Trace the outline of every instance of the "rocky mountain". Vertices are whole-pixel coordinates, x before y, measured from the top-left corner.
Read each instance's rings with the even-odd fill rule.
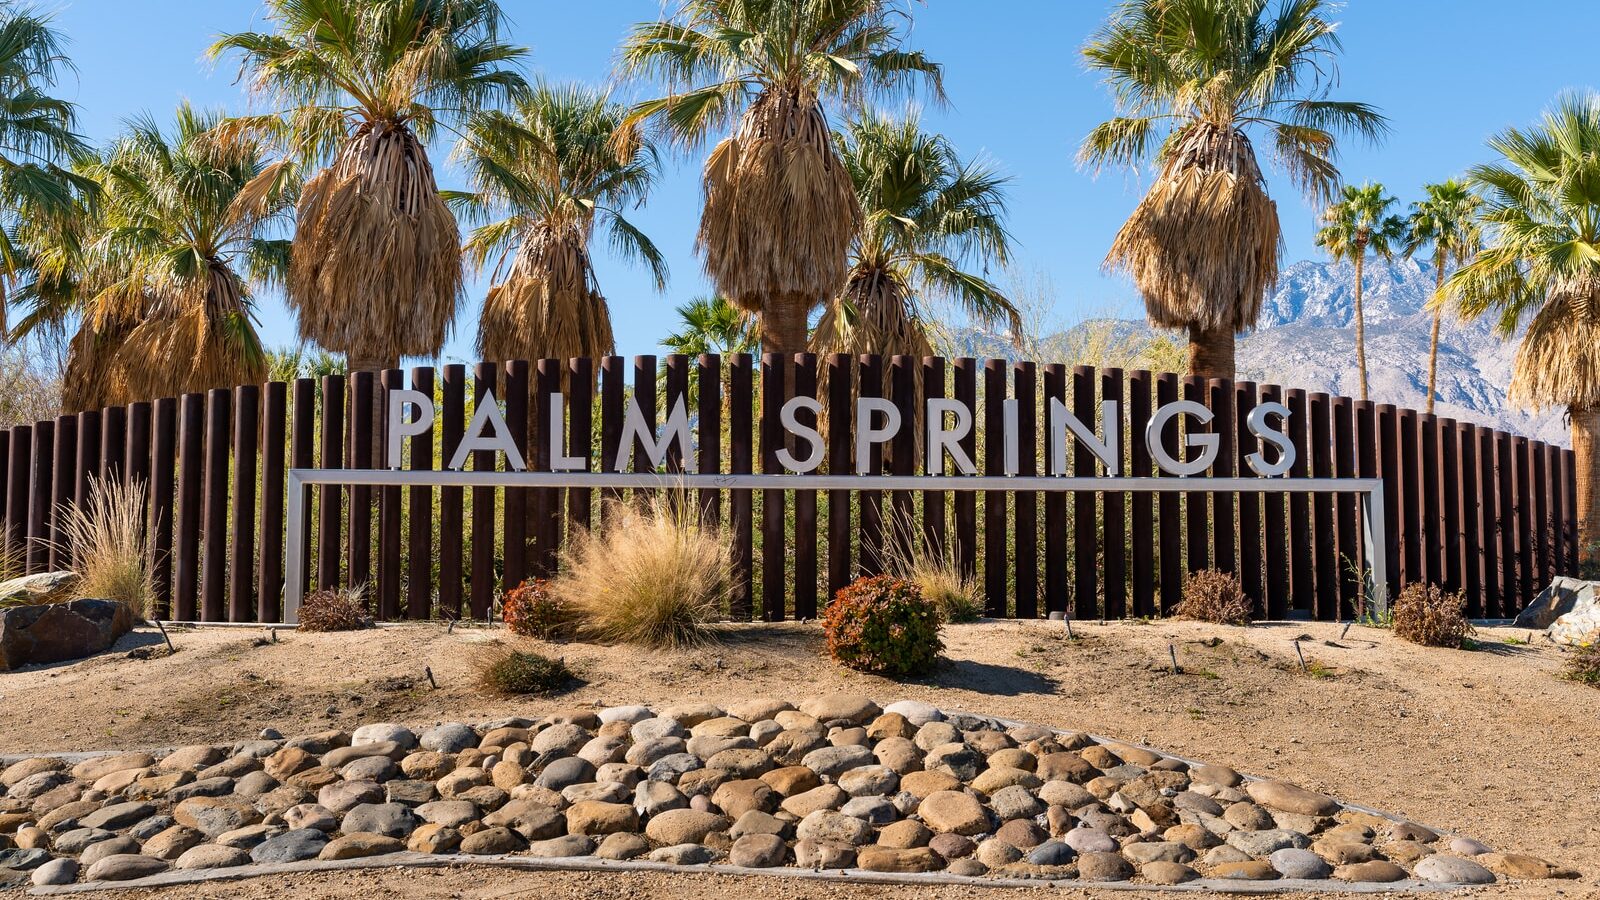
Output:
[[[1238,365],[1240,378],[1350,396],[1359,395],[1353,331],[1353,267],[1348,263],[1309,261],[1296,262],[1281,273],[1278,289],[1265,302],[1257,330],[1239,340]],[[1391,263],[1368,260],[1363,299],[1366,323],[1369,396],[1377,402],[1424,409],[1432,313],[1425,307],[1434,285],[1433,267],[1418,260],[1398,259]],[[1568,447],[1571,440],[1562,409],[1528,412],[1508,403],[1506,395],[1516,343],[1498,338],[1488,321],[1459,322],[1447,312],[1440,335],[1437,415],[1502,428]],[[1083,323],[1042,340],[1039,357],[1076,362],[1086,347],[1133,347],[1141,337],[1155,334],[1143,320],[1101,320]],[[1000,336],[966,330],[954,341],[961,355],[1006,357],[1017,352]],[[1181,348],[1183,335],[1167,333]]]

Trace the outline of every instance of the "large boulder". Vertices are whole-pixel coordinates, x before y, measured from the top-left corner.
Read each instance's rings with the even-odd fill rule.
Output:
[[[1557,576],[1514,621],[1515,627],[1544,629],[1552,641],[1564,644],[1575,644],[1585,640],[1600,628],[1600,583],[1562,576]]]
[[[48,663],[78,659],[104,651],[133,627],[134,618],[127,605],[111,600],[82,599],[58,604],[19,606],[0,610],[0,672],[32,663]]]
[[[0,582],[0,607],[13,603],[23,605],[45,605],[69,601],[78,581],[77,574],[68,570],[33,574]]]

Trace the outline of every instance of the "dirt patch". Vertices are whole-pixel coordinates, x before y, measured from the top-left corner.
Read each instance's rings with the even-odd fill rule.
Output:
[[[1594,896],[1600,868],[1600,724],[1594,712],[1600,692],[1557,678],[1565,652],[1550,645],[1506,643],[1526,632],[1483,628],[1476,651],[1429,650],[1400,642],[1383,630],[1305,623],[1240,628],[1164,621],[1075,624],[1073,639],[1058,622],[993,622],[947,628],[947,663],[929,679],[903,683],[842,671],[821,658],[821,632],[812,625],[740,626],[711,649],[659,654],[578,644],[534,644],[542,652],[562,657],[586,683],[567,695],[538,701],[484,697],[472,685],[471,656],[499,631],[424,625],[342,634],[282,633],[274,644],[255,631],[204,629],[173,634],[178,653],[137,660],[128,653],[152,642],[143,632],[128,636],[113,652],[73,665],[0,675],[0,753],[151,747],[240,739],[270,725],[288,734],[392,719],[415,726],[539,713],[573,705],[707,701],[845,691],[891,700],[904,698],[1105,735],[1262,775],[1282,777],[1341,798],[1482,839],[1497,848],[1532,853],[1582,870],[1583,882],[1499,884],[1495,896]],[[957,897],[973,891],[803,884],[787,880],[641,874],[535,874],[468,868],[423,872],[334,873],[163,890],[170,897],[356,896],[737,897]],[[996,898],[1029,896],[1025,890],[993,891]],[[1051,888],[1051,897],[1095,894]]]

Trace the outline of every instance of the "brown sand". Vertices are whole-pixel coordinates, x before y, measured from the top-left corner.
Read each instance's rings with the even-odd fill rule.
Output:
[[[1417,648],[1376,629],[1304,623],[1236,628],[1163,621],[1076,625],[1078,640],[1068,641],[1060,623],[1000,622],[947,628],[948,664],[929,681],[898,683],[840,670],[820,657],[820,633],[810,625],[740,626],[712,649],[658,654],[577,644],[544,646],[582,674],[585,685],[550,701],[487,699],[472,687],[472,659],[502,632],[423,625],[337,635],[283,633],[274,645],[256,631],[209,629],[174,633],[179,652],[167,658],[132,659],[160,641],[143,631],[124,639],[116,651],[86,662],[0,676],[0,753],[159,747],[247,738],[268,725],[290,734],[387,720],[418,726],[538,713],[575,705],[802,696],[824,692],[860,692],[885,702],[903,697],[1144,743],[1180,755],[1294,781],[1337,797],[1580,869],[1584,879],[1495,886],[1492,896],[1600,897],[1600,721],[1595,690],[1557,678],[1565,652],[1540,640],[1529,646],[1505,642],[1526,632],[1485,628],[1473,652]],[[166,889],[162,897],[494,897],[929,898],[1033,896],[1034,890],[860,887],[777,879],[653,874],[535,873],[465,867],[434,871],[341,872]],[[1050,896],[1132,897],[1134,893],[1051,889]],[[1301,674],[1292,643],[1297,637],[1318,676]],[[1175,645],[1184,675],[1168,671],[1168,643]]]

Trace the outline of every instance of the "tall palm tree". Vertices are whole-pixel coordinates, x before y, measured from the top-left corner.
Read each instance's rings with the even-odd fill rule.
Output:
[[[750,315],[729,303],[724,297],[698,297],[675,309],[681,326],[663,339],[661,344],[676,353],[688,355],[712,354],[725,355],[753,352],[759,345],[759,336]]]
[[[1096,127],[1084,140],[1077,158],[1097,168],[1153,161],[1160,167],[1155,180],[1115,239],[1104,265],[1128,273],[1143,296],[1152,324],[1189,332],[1189,373],[1209,377],[1233,377],[1235,335],[1255,326],[1263,297],[1276,283],[1281,247],[1278,213],[1257,160],[1252,133],[1267,137],[1294,185],[1315,203],[1327,202],[1337,188],[1336,138],[1350,132],[1376,142],[1386,131],[1386,120],[1370,105],[1326,98],[1337,79],[1336,58],[1341,49],[1334,22],[1327,20],[1333,0],[1123,0],[1083,50],[1089,69],[1103,74],[1118,115]]]
[[[851,182],[832,145],[826,107],[859,107],[864,100],[905,90],[917,76],[942,100],[941,67],[902,45],[911,14],[904,0],[682,0],[675,15],[663,21],[637,24],[623,43],[620,65],[626,74],[660,78],[670,94],[638,105],[634,115],[653,119],[675,142],[696,147],[737,119],[737,127],[714,147],[703,169],[704,204],[697,244],[715,289],[740,308],[760,313],[764,350],[788,355],[805,349],[810,313],[844,287],[848,252],[861,218]]]
[[[98,176],[104,192],[101,231],[90,251],[92,272],[114,273],[88,302],[106,313],[116,310],[138,321],[117,350],[113,365],[113,389],[122,403],[265,380],[267,359],[254,325],[252,289],[280,283],[289,266],[290,242],[280,237],[293,201],[292,183],[258,196],[245,190],[268,165],[268,148],[257,142],[213,139],[223,114],[197,111],[185,102],[177,108],[173,128],[165,132],[149,115],[135,119],[109,151]]]
[[[1469,183],[1483,193],[1484,249],[1450,277],[1445,290],[1458,311],[1466,317],[1496,315],[1500,333],[1509,339],[1525,321],[1527,326],[1516,353],[1510,388],[1511,398],[1535,409],[1564,405],[1570,420],[1576,463],[1580,544],[1586,560],[1600,552],[1600,93],[1586,92],[1562,95],[1537,124],[1525,129],[1509,128],[1490,139],[1489,146],[1501,159],[1469,170]]]
[[[951,299],[971,317],[986,322],[1005,320],[1014,336],[1021,330],[1021,314],[998,286],[968,269],[971,264],[1007,263],[1011,239],[1005,228],[1007,179],[982,161],[963,161],[946,137],[923,132],[915,115],[899,122],[870,113],[852,123],[837,137],[840,156],[851,178],[864,218],[851,248],[849,275],[843,291],[828,305],[811,340],[816,352],[931,355],[933,351],[924,323],[928,295]]]
[[[1360,400],[1368,400],[1368,381],[1366,360],[1363,297],[1364,261],[1369,250],[1378,257],[1388,261],[1406,237],[1406,225],[1401,219],[1389,213],[1396,202],[1395,197],[1385,196],[1383,184],[1365,183],[1359,187],[1347,185],[1342,189],[1342,199],[1325,210],[1325,224],[1315,235],[1316,244],[1326,249],[1335,262],[1349,257],[1354,267],[1354,313],[1355,347],[1358,367]]]
[[[478,226],[465,245],[468,262],[478,269],[494,258],[494,285],[489,289],[480,319],[477,347],[483,359],[593,358],[612,354],[614,347],[610,313],[595,278],[589,247],[595,227],[604,226],[612,250],[649,266],[658,290],[664,289],[668,269],[658,248],[622,214],[626,208],[641,205],[660,172],[655,151],[650,142],[625,136],[627,110],[604,93],[584,87],[539,85],[508,112],[485,111],[470,119],[456,153],[466,168],[473,192],[449,197],[454,207]]]
[[[288,305],[297,315],[301,337],[346,354],[353,372],[395,367],[402,356],[435,354],[442,345],[462,295],[461,242],[457,222],[440,195],[425,146],[438,129],[526,88],[523,77],[511,68],[525,52],[502,41],[502,15],[495,0],[265,0],[266,13],[276,32],[225,34],[209,49],[213,59],[236,51],[253,90],[279,106],[272,115],[241,118],[234,129],[243,133],[266,128],[288,148],[285,160],[265,171],[251,193],[265,193],[296,169],[322,166],[300,193],[295,241],[287,283]]]
[[[15,2],[0,1],[0,338],[5,337],[9,290],[31,269],[24,232],[42,227],[69,228],[79,217],[79,194],[93,189],[93,184],[70,169],[70,160],[88,151],[83,139],[75,133],[75,105],[49,95],[63,70],[72,70],[64,51],[65,39],[51,24],[51,18]]]
[[[1424,247],[1431,246],[1435,273],[1435,290],[1430,303],[1434,312],[1430,343],[1426,413],[1433,414],[1436,393],[1437,357],[1441,321],[1444,309],[1444,286],[1447,270],[1452,261],[1458,266],[1468,261],[1481,244],[1481,235],[1476,216],[1481,200],[1465,183],[1452,178],[1440,183],[1424,185],[1426,199],[1413,203],[1411,213],[1407,221],[1406,256],[1411,257]]]

